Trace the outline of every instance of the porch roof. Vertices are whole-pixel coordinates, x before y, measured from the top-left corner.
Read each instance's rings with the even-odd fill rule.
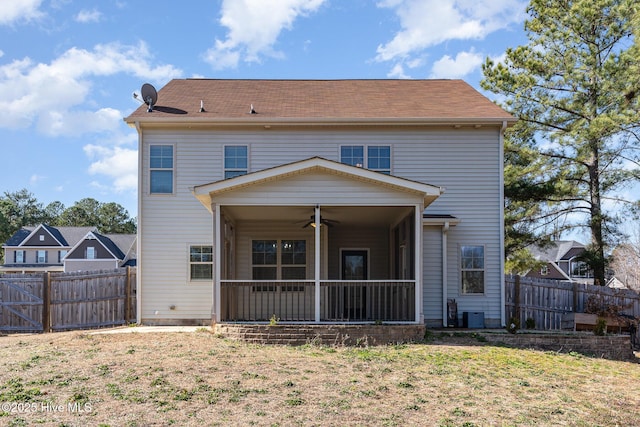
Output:
[[[342,176],[350,180],[367,182],[371,184],[399,191],[411,193],[422,196],[425,208],[444,192],[444,188],[381,173],[358,167],[352,166],[318,157],[307,159],[247,174],[194,187],[192,191],[194,195],[207,209],[211,210],[212,199],[225,192],[237,190],[259,184],[276,181],[289,177],[310,172],[318,172]]]

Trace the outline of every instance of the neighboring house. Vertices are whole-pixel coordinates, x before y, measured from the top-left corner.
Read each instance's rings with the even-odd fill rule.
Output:
[[[69,250],[64,259],[64,271],[85,271],[108,270],[131,265],[135,266],[136,256],[136,235],[132,234],[115,234],[103,235],[91,230]]]
[[[529,246],[529,250],[537,260],[547,262],[540,269],[530,270],[524,277],[541,278],[555,280],[593,284],[593,272],[584,261],[580,261],[580,256],[585,250],[585,246],[579,242],[573,241],[554,241],[544,247],[534,246]]]
[[[135,262],[135,243],[136,235],[114,235],[104,236],[97,233],[95,227],[55,227],[43,224],[37,226],[23,227],[3,244],[5,264],[0,265],[0,272],[15,273],[53,272],[118,268],[128,262]],[[88,251],[89,255],[95,258],[86,263],[87,252],[80,254],[83,249],[90,245],[83,242],[91,239],[99,243],[94,246],[94,252]],[[85,258],[84,262],[79,260]]]
[[[188,79],[172,81],[158,92],[158,101],[150,113],[145,104],[124,120],[139,132],[138,266],[138,321],[144,324],[207,324],[213,322],[264,322],[274,318],[282,322],[335,323],[360,322],[407,322],[438,326],[447,325],[447,299],[456,298],[459,312],[483,312],[486,327],[499,327],[505,324],[503,261],[503,132],[515,119],[461,80],[222,80]]]

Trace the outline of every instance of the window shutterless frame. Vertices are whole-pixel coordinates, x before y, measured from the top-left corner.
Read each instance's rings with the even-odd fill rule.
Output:
[[[459,247],[459,259],[461,295],[482,295],[485,291],[485,245],[469,244],[461,244]]]
[[[171,144],[153,144],[149,146],[149,194],[173,194],[175,186],[175,145]]]
[[[339,154],[340,162],[346,164],[353,166],[360,167],[390,175],[391,173],[391,145],[378,145],[374,144],[368,145],[355,145],[345,144],[339,146]]]
[[[223,157],[224,179],[232,178],[238,176],[247,174],[249,170],[249,145],[223,145]]]

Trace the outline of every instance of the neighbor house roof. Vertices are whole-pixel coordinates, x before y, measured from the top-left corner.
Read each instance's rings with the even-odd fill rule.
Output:
[[[585,247],[582,243],[570,240],[572,241],[554,241],[549,244],[542,247],[536,245],[532,245],[528,247],[529,250],[536,259],[553,262],[557,262],[563,260],[568,260],[578,255],[584,251]]]
[[[159,90],[157,102],[152,113],[148,112],[144,104],[125,119],[128,123],[145,122],[189,121],[198,122],[246,122],[347,121],[403,121],[429,123],[490,123],[515,122],[515,118],[503,110],[462,80],[227,80],[204,79],[175,79]],[[251,113],[251,105],[256,113]],[[200,112],[201,104],[205,110]]]
[[[4,245],[9,247],[18,246],[22,243],[39,228],[45,229],[49,233],[64,247],[70,247],[80,240],[90,231],[95,230],[95,227],[55,227],[44,224],[41,224],[37,226],[25,226],[17,231],[8,239]]]

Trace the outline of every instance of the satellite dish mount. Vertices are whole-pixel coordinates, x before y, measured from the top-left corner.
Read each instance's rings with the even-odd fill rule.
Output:
[[[152,112],[154,106],[157,102],[157,92],[153,85],[148,83],[144,83],[141,88],[141,96],[143,100],[148,107],[146,112]]]

